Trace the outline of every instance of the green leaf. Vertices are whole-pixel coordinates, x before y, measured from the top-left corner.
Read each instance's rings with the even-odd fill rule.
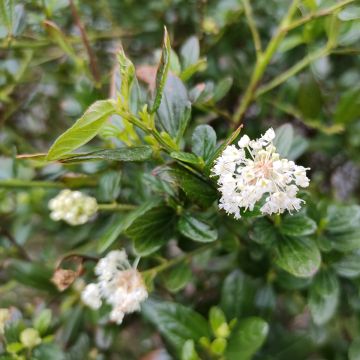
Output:
[[[308,76],[303,78],[303,80],[300,85],[298,93],[298,98],[297,100],[299,109],[305,118],[313,119],[318,117],[321,111],[323,105],[323,101],[321,91],[319,86],[312,76]]]
[[[189,101],[186,89],[181,80],[169,72],[165,85],[159,108],[157,110],[157,118],[160,128],[169,134],[173,138],[177,138],[179,134],[183,134],[185,130],[189,120],[191,105]]]
[[[360,251],[358,250],[353,253],[347,254],[338,261],[332,265],[338,275],[348,278],[354,278],[359,276],[360,274]]]
[[[103,160],[125,162],[145,161],[151,158],[153,151],[151,147],[146,145],[138,146],[120,148],[116,149],[106,149],[94,151],[89,153],[71,154],[65,158],[60,161],[66,163],[74,163],[83,161],[98,160]]]
[[[91,105],[81,118],[75,122],[75,124],[59,137],[50,148],[47,156],[47,160],[56,160],[85,144],[93,138],[95,137],[107,120],[109,116],[116,112],[114,100],[101,100],[103,101],[98,101]]]
[[[14,4],[13,0],[0,0],[0,22],[4,24],[5,25],[7,29],[9,34],[11,34],[14,16]]]
[[[37,360],[49,360],[47,359],[56,360],[64,360],[66,359],[65,355],[57,344],[43,344],[35,348],[33,352],[33,358]]]
[[[220,82],[216,85],[213,97],[213,100],[216,102],[220,101],[229,91],[233,83],[233,79],[230,77],[225,77],[224,79],[220,80]]]
[[[335,313],[338,302],[339,296],[339,286],[338,279],[336,275],[333,271],[329,270],[323,270],[317,273],[312,284],[310,288],[309,301],[309,307],[312,317],[314,321],[317,325],[323,325],[331,319]]]
[[[78,65],[82,64],[83,60],[79,57],[77,55],[73,47],[69,41],[68,40],[66,36],[58,26],[53,22],[49,20],[45,20],[43,23],[45,29],[49,35],[50,39],[58,45],[64,52],[70,58]]]
[[[196,342],[202,337],[210,337],[211,335],[207,321],[198,313],[186,306],[177,303],[148,300],[142,305],[142,314],[158,329],[161,334],[176,350],[180,354],[184,345],[187,340],[193,340]]]
[[[360,206],[355,205],[351,206],[339,206],[333,205],[328,208],[327,217],[327,222],[325,234],[330,240],[334,249],[344,252],[352,251],[360,248]]]
[[[186,196],[194,202],[205,208],[211,206],[217,197],[217,192],[206,182],[199,177],[180,167],[175,166],[171,168],[170,172],[175,178],[179,187],[185,192]]]
[[[183,69],[185,69],[197,63],[199,59],[200,53],[200,47],[198,38],[195,36],[191,36],[183,45],[180,50],[180,56],[182,61]]]
[[[16,342],[15,342],[8,344],[6,347],[6,351],[9,353],[16,354],[22,350],[24,349],[24,345],[22,343]]]
[[[275,251],[275,263],[281,268],[295,276],[300,277],[312,277],[317,271],[321,262],[321,257],[320,252],[315,243],[315,242],[307,238],[285,237],[278,242]]]
[[[216,149],[216,142],[217,138],[216,134],[214,130],[211,126],[207,125],[198,125],[195,129],[192,135],[192,151],[197,155],[202,158],[206,161],[208,161],[214,153]]]
[[[172,209],[164,205],[152,209],[146,212],[141,216],[135,219],[126,231],[126,234],[131,237],[134,242],[134,249],[137,255],[142,256],[146,256],[156,251],[169,241],[174,234],[174,213]]]
[[[223,286],[221,293],[221,307],[224,311],[226,315],[228,320],[232,320],[234,318],[240,318],[241,314],[249,312],[253,308],[255,289],[254,285],[250,278],[238,270],[235,270],[225,278]]]
[[[278,239],[279,235],[277,231],[277,229],[272,222],[268,219],[264,217],[263,218],[257,219],[254,223],[253,227],[253,231],[250,234],[251,239],[260,244],[265,245],[269,247]]]
[[[156,77],[156,84],[154,101],[151,109],[150,114],[156,112],[160,105],[164,88],[167,78],[169,68],[170,64],[171,50],[170,39],[166,27],[164,27],[164,37],[163,44],[162,53],[159,65],[157,70]]]
[[[181,72],[181,67],[178,55],[177,56],[176,52],[171,49],[170,54],[170,68],[169,70],[173,73],[177,75],[179,75]]]
[[[202,164],[202,160],[198,157],[195,155],[191,153],[177,151],[175,152],[171,152],[170,155],[173,158],[182,162],[191,164],[196,165],[200,165]]]
[[[193,340],[186,340],[184,344],[181,353],[181,360],[201,360],[196,352],[195,345]]]
[[[225,315],[221,309],[218,307],[214,306],[210,309],[209,316],[209,322],[212,330],[215,336],[219,338],[226,338],[228,337],[230,333],[230,329],[227,323]]]
[[[338,14],[338,18],[342,21],[350,21],[360,19],[360,6],[352,5],[350,5],[344,9]]]
[[[283,217],[281,221],[280,227],[280,231],[283,235],[294,236],[303,236],[312,234],[316,231],[317,227],[316,222],[302,213],[292,214],[288,214]]]
[[[284,124],[275,130],[276,136],[273,143],[276,148],[277,153],[279,153],[281,157],[286,158],[291,148],[293,140],[294,132],[293,127],[289,124]]]
[[[360,360],[360,339],[356,339],[354,340],[353,340],[348,350],[348,356],[349,360]]]
[[[33,325],[35,329],[39,332],[41,336],[44,336],[46,333],[51,323],[52,315],[51,310],[47,309],[45,309],[41,311],[34,320]]]
[[[130,60],[126,55],[123,49],[124,48],[120,48],[117,54],[117,58],[119,66],[120,80],[121,81],[120,88],[120,93],[122,97],[123,102],[128,108],[129,104],[130,96],[131,92],[131,88],[135,78],[135,68],[133,64]]]
[[[152,199],[145,202],[140,206],[136,210],[132,211],[125,215],[115,215],[110,225],[99,239],[97,248],[99,253],[103,253],[105,251],[117,240],[120,235],[126,231],[135,220],[153,208],[157,207],[160,203],[160,199]]]
[[[336,123],[347,124],[353,121],[353,120],[357,120],[360,116],[360,88],[352,89],[343,93],[341,96],[336,108],[334,116],[334,120]]]
[[[57,292],[54,286],[50,280],[53,273],[51,269],[47,268],[43,263],[29,262],[18,260],[12,260],[10,266],[8,267],[9,275],[10,277],[20,283],[25,285],[36,289],[45,290],[51,292]]]
[[[84,316],[85,314],[83,306],[79,304],[74,307],[70,308],[68,312],[64,315],[63,320],[63,324],[61,335],[61,340],[66,344],[73,343],[78,337],[81,328],[82,328],[84,321]]]
[[[184,262],[181,263],[173,267],[167,272],[164,274],[163,279],[166,288],[170,291],[174,293],[175,293],[179,291],[184,288],[191,279],[192,275],[191,269],[190,268],[188,264]]]
[[[258,351],[263,344],[267,336],[269,330],[269,326],[265,321],[260,318],[255,317],[251,317],[241,321],[238,326],[233,332],[230,337],[226,351],[226,360],[246,360],[251,359],[254,354]]]
[[[195,241],[206,243],[215,241],[218,237],[218,233],[216,229],[212,228],[206,223],[196,218],[190,214],[184,214],[180,219],[178,223],[178,229],[182,235]]]
[[[109,170],[100,176],[98,192],[97,201],[112,202],[116,200],[120,193],[121,171],[115,171]]]

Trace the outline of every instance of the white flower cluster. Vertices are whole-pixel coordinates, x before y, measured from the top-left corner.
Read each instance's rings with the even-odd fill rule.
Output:
[[[50,200],[48,206],[51,211],[50,217],[55,221],[63,220],[71,225],[78,225],[86,223],[97,211],[98,207],[96,199],[92,197],[86,195],[78,191],[73,191],[66,189],[60,192],[56,197]]]
[[[222,195],[219,206],[229,214],[233,214],[236,219],[240,218],[240,209],[248,210],[252,211],[256,203],[263,199],[265,202],[260,210],[264,214],[282,213],[286,210],[291,211],[298,211],[304,201],[296,197],[300,186],[304,188],[309,185],[309,180],[306,175],[307,168],[297,165],[292,161],[285,159],[281,159],[272,142],[275,137],[274,129],[270,128],[265,134],[258,139],[252,140],[246,135],[242,136],[238,143],[238,148],[234,145],[227,146],[220,157],[216,161],[212,171],[214,176],[219,176],[218,181],[219,189]]]
[[[102,300],[112,306],[112,310],[110,314],[110,319],[118,324],[121,324],[125,313],[131,313],[140,310],[140,304],[149,296],[140,273],[134,268],[129,263],[126,252],[117,250],[109,252],[104,258],[100,259],[95,268],[95,272],[98,278],[97,283],[88,284],[83,291],[81,297],[83,302],[90,307],[94,309],[99,309],[102,304]]]

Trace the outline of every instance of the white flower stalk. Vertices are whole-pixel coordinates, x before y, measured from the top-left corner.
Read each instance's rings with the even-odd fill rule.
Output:
[[[95,272],[97,276],[97,283],[92,283],[86,286],[82,293],[82,300],[85,304],[94,309],[100,308],[103,300],[113,308],[110,314],[110,319],[118,324],[122,323],[123,318],[126,313],[131,313],[140,310],[140,304],[149,296],[140,273],[134,268],[129,263],[126,252],[117,250],[109,252],[104,258],[100,259],[95,268]]]
[[[219,207],[225,210],[228,214],[232,214],[235,218],[240,219],[240,209],[252,211],[256,203],[263,199],[266,201],[260,209],[263,214],[283,213],[286,210],[290,212],[299,210],[304,200],[300,199],[296,197],[300,187],[306,188],[309,184],[309,180],[306,175],[307,168],[297,165],[292,161],[285,159],[281,159],[272,142],[275,137],[274,129],[270,128],[265,134],[258,139],[252,140],[246,135],[242,136],[238,143],[238,148],[234,145],[227,146],[220,157],[216,161],[212,170],[213,176],[219,176],[218,181],[219,189],[222,195],[220,200]]]
[[[51,212],[50,217],[55,221],[63,220],[64,221],[71,225],[80,225],[88,222],[91,217],[96,213],[98,209],[98,205],[96,199],[92,197],[86,195],[78,191],[72,191],[67,189],[61,191],[56,197],[50,200],[48,205]]]

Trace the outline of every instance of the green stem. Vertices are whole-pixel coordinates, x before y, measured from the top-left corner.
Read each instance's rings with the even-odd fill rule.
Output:
[[[111,203],[109,204],[98,204],[98,209],[101,211],[124,211],[133,210],[137,208],[137,206],[132,204],[123,204],[115,203]]]
[[[275,34],[270,41],[265,51],[262,55],[258,57],[254,68],[251,77],[249,84],[241,101],[240,104],[235,112],[233,119],[235,123],[236,123],[238,127],[241,123],[244,115],[254,98],[254,94],[257,86],[273,56],[281,42],[285,36],[286,32],[283,31],[289,24],[297,8],[298,2],[300,0],[293,0],[293,1],[287,13],[281,22]]]
[[[255,93],[254,98],[256,98],[260,96],[278,86],[302,70],[316,60],[326,56],[330,53],[330,50],[327,46],[311,53],[304,58],[289,69],[284,72],[276,77],[268,83],[260,87]]]
[[[64,188],[65,186],[64,184],[59,182],[45,181],[36,181],[17,179],[7,179],[5,180],[0,180],[0,188],[29,188],[33,187],[54,188]]]
[[[189,261],[195,256],[217,245],[217,242],[213,242],[210,244],[208,244],[197,249],[185,255],[176,257],[157,266],[142,272],[142,275],[145,276],[150,275],[154,276],[163,271],[180,263],[184,261]]]
[[[261,56],[262,52],[261,40],[260,37],[255,21],[253,17],[253,13],[251,5],[249,1],[250,0],[243,0],[243,2],[245,13],[247,20],[252,36],[256,53],[257,57],[257,58]]]

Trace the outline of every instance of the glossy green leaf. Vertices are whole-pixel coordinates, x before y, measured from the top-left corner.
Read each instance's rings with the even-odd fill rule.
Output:
[[[339,206],[333,205],[328,208],[326,230],[325,234],[331,241],[333,248],[340,251],[346,252],[355,250],[360,248],[360,206],[355,205],[349,206]]]
[[[193,340],[196,342],[202,337],[209,337],[211,336],[209,327],[207,321],[198,313],[187,306],[170,302],[162,302],[151,300],[147,300],[142,307],[142,313],[159,331],[162,335],[174,348],[180,354],[184,345],[187,340]]]
[[[217,197],[217,193],[215,189],[209,184],[194,174],[182,168],[175,166],[170,171],[175,178],[179,187],[184,191],[188,198],[203,207],[207,207],[211,206]]]
[[[151,147],[146,145],[142,145],[140,146],[126,147],[115,149],[109,149],[97,150],[89,153],[71,154],[65,158],[60,161],[66,163],[75,163],[83,161],[102,160],[112,161],[127,162],[145,161],[151,158],[153,152]]]
[[[264,217],[263,218],[257,219],[254,223],[252,230],[250,234],[251,239],[258,243],[266,246],[269,247],[276,241],[279,236],[277,229],[272,222],[268,219]]]
[[[134,249],[138,256],[146,256],[156,251],[169,241],[174,234],[174,213],[172,209],[164,205],[159,207],[153,208],[134,220],[130,226],[126,229],[126,234],[132,238],[134,242]]]
[[[243,313],[249,312],[253,308],[255,291],[255,287],[251,279],[239,270],[235,270],[226,277],[224,281],[223,286],[221,293],[221,307],[225,313],[229,321],[235,318],[240,318]]]
[[[200,165],[202,164],[202,160],[200,158],[195,155],[191,153],[176,151],[178,152],[171,152],[170,155],[173,158],[182,162],[191,164],[196,165]]]
[[[103,101],[98,101],[91,105],[81,118],[75,122],[75,124],[59,137],[50,148],[47,157],[48,160],[56,160],[85,144],[97,135],[101,128],[107,120],[109,116],[116,112],[114,100],[101,100]]]
[[[255,353],[260,349],[266,339],[269,331],[269,326],[263,319],[255,317],[251,317],[240,321],[239,325],[237,327],[232,333],[229,339],[228,344],[225,355],[227,360],[250,360]]]
[[[99,239],[97,249],[101,253],[107,250],[118,238],[122,234],[126,231],[135,220],[150,210],[156,207],[161,203],[159,199],[153,199],[146,201],[136,209],[126,214],[116,214],[111,221],[110,225],[106,229]]]
[[[52,270],[42,264],[44,263],[29,262],[18,260],[13,260],[8,268],[9,273],[11,277],[18,282],[24,285],[34,288],[51,292],[57,292],[54,286],[50,280],[53,274]]]
[[[284,237],[284,238],[277,242],[275,250],[275,263],[281,268],[295,276],[300,277],[310,277],[314,275],[319,268],[321,261],[321,257],[320,252],[316,245],[315,241],[307,238]]]
[[[183,134],[185,130],[189,120],[191,105],[188,99],[186,88],[180,79],[169,72],[163,91],[161,101],[156,113],[158,123],[161,129],[169,134],[172,138],[176,138],[179,134]]]
[[[332,265],[338,275],[348,278],[354,278],[359,276],[360,274],[360,251],[358,250],[353,253],[347,254],[340,259],[340,260],[336,262]]]
[[[213,97],[213,100],[216,102],[220,101],[229,91],[230,90],[233,83],[233,79],[230,77],[225,77],[224,79],[220,80],[220,82],[216,85]]]
[[[303,236],[312,234],[316,231],[317,227],[316,223],[310,218],[303,213],[297,213],[292,215],[290,214],[285,215],[283,219],[282,217],[281,223],[279,228],[281,233],[288,236]]]
[[[207,125],[198,125],[195,129],[192,135],[192,151],[197,155],[202,158],[206,161],[208,161],[214,153],[216,149],[216,142],[217,138],[214,130],[211,126]]]
[[[203,221],[196,218],[190,214],[184,214],[180,219],[178,223],[178,229],[182,235],[195,241],[207,243],[208,242],[212,242],[216,240],[218,236],[218,233],[216,229],[212,228],[208,224]]]
[[[276,136],[273,143],[276,148],[276,150],[280,155],[282,157],[286,158],[291,148],[293,140],[294,132],[293,127],[289,124],[284,124],[275,130]]]
[[[329,321],[333,316],[335,312],[338,303],[339,295],[339,286],[338,279],[336,275],[333,271],[329,270],[323,270],[317,273],[312,284],[310,288],[309,299],[309,307],[312,317],[314,321],[317,325],[322,325]]]
[[[170,291],[174,293],[178,292],[179,291],[184,288],[191,279],[192,275],[192,272],[188,264],[184,262],[181,263],[173,267],[168,271],[164,274],[163,279],[165,287]]]
[[[164,27],[164,38],[163,42],[162,53],[157,71],[156,78],[156,84],[154,101],[151,109],[151,113],[156,112],[160,105],[164,88],[166,82],[169,69],[170,65],[171,50],[170,39],[166,27]]]
[[[218,307],[215,306],[210,309],[209,316],[209,322],[214,335],[217,337],[223,338],[227,338],[228,337],[230,333],[230,329],[227,323],[225,315],[222,310]]]

